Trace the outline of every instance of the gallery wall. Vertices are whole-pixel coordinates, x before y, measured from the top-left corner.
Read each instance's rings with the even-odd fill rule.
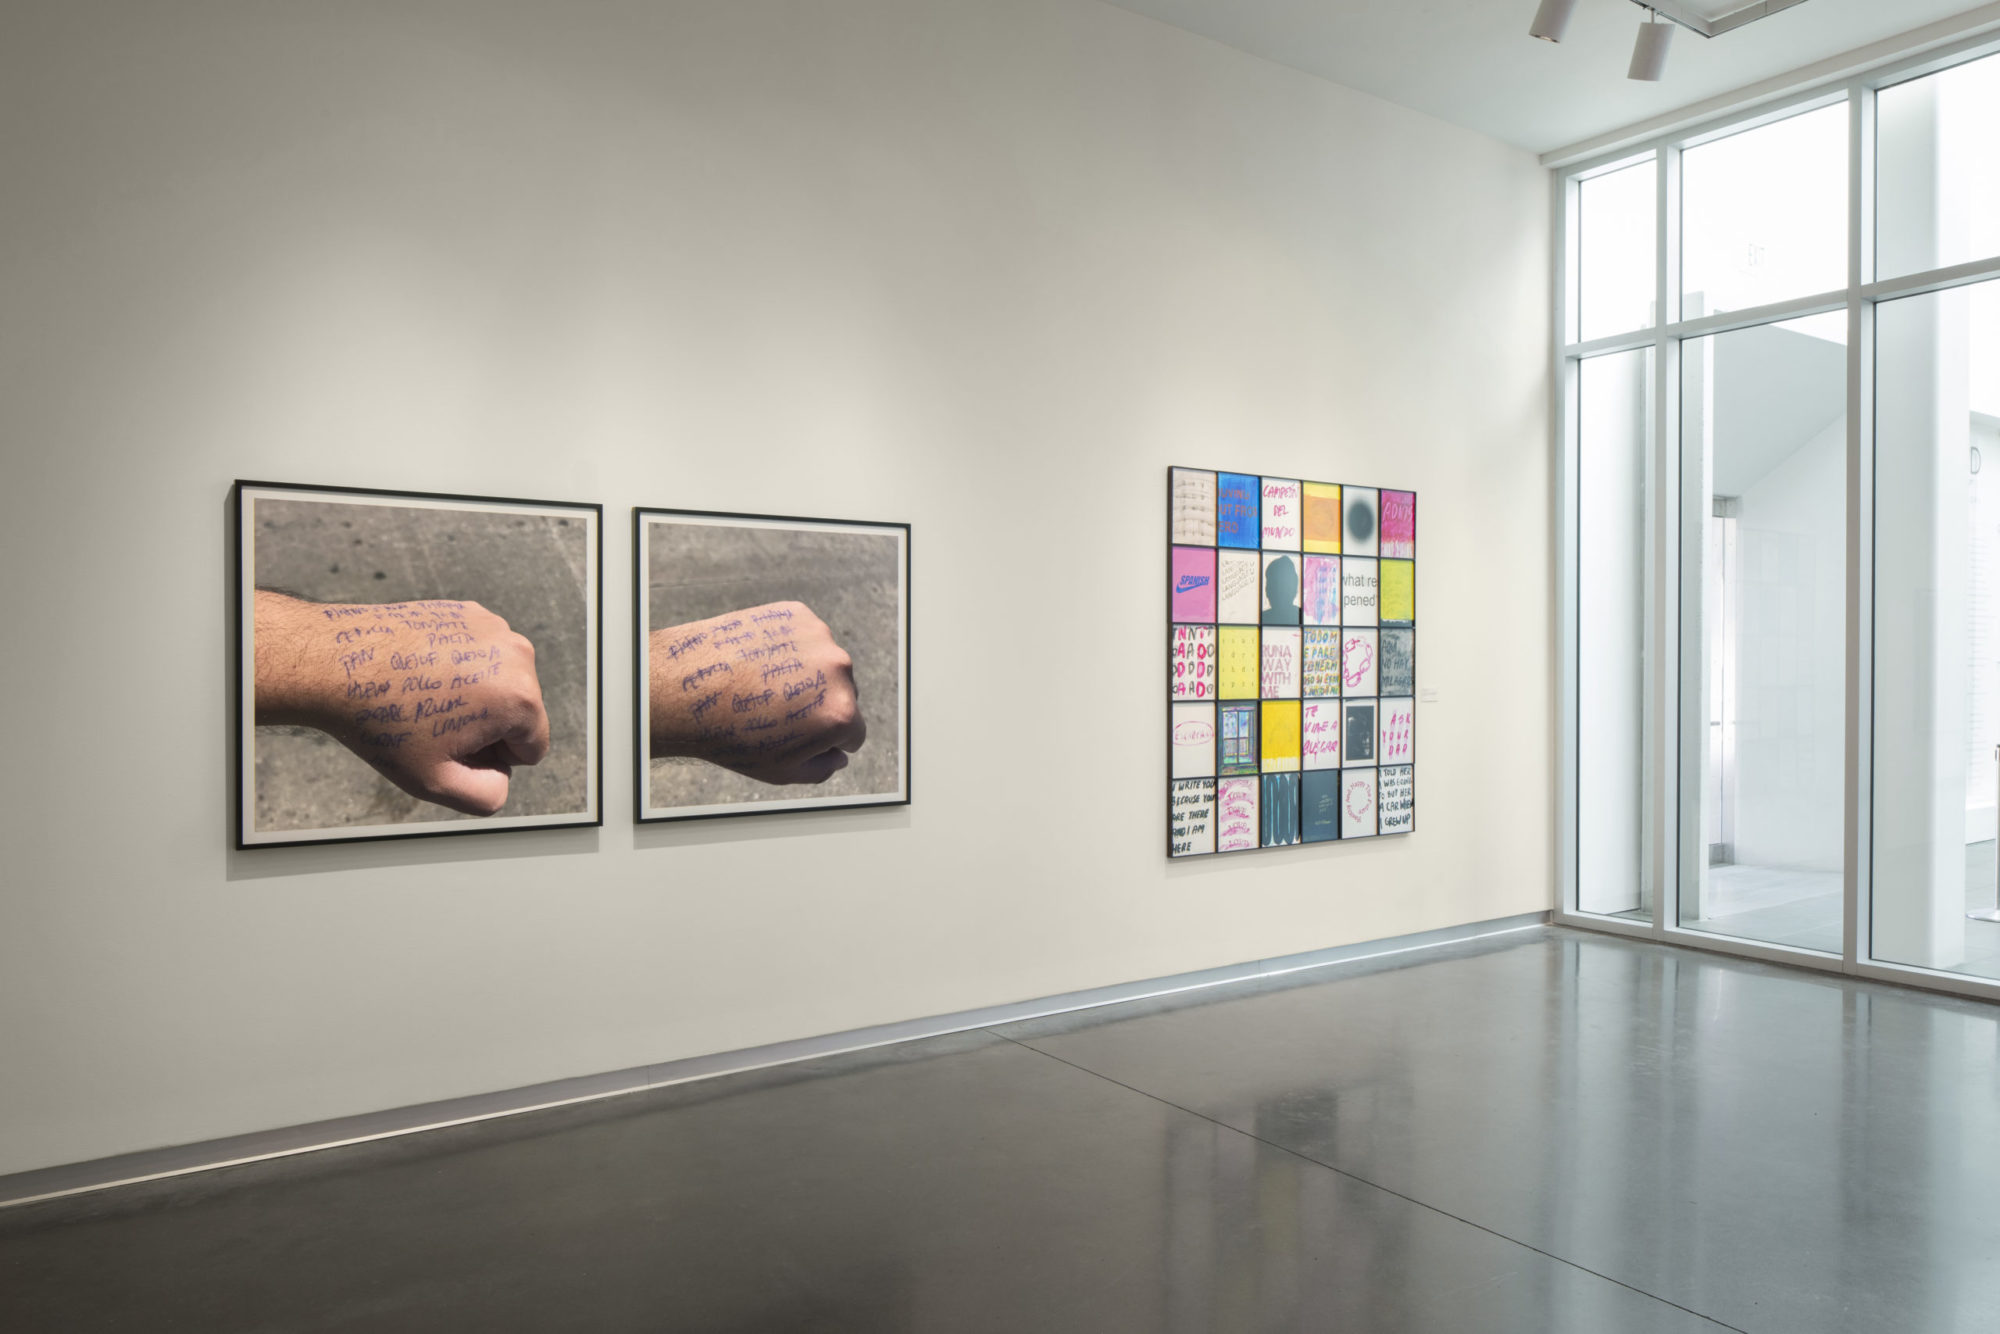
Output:
[[[80,2],[17,8],[0,49],[0,305],[0,547],[6,554],[9,723],[0,914],[0,1173],[1542,910],[1552,904],[1552,745],[1547,176],[1527,153],[1090,0],[738,0],[732,3]],[[605,827],[329,847],[230,849],[225,509],[234,477],[605,503]],[[1162,548],[1169,463],[1411,488],[1421,493],[1418,827],[1410,837],[1169,865],[1163,851]],[[631,823],[631,505],[901,520],[913,524],[913,805],[637,828]]]

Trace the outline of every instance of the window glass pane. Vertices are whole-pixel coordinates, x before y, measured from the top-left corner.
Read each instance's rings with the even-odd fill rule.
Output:
[[[1656,261],[1656,164],[1650,160],[1583,181],[1579,187],[1579,230],[1580,340],[1586,341],[1648,327],[1655,323]]]
[[[1874,591],[1873,958],[2000,979],[2000,923],[1966,918],[1995,907],[1996,749],[2000,742],[2000,282],[1885,303],[1878,308]]]
[[[1651,921],[1651,886],[1645,871],[1644,820],[1646,759],[1643,733],[1648,475],[1652,436],[1652,348],[1586,360],[1579,365],[1578,574],[1578,909]]]
[[[1683,485],[1697,509],[1699,535],[1684,542],[1685,584],[1683,630],[1700,648],[1701,670],[1685,686],[1681,716],[1697,758],[1688,777],[1699,784],[1700,837],[1681,878],[1680,924],[1698,930],[1838,954],[1843,945],[1846,584],[1846,356],[1844,323],[1817,318],[1736,331],[1683,343]]]
[[[1683,319],[1753,307],[1844,287],[1847,280],[1848,109],[1844,102],[1687,150],[1683,156]]]
[[[2000,254],[2000,55],[1882,90],[1877,99],[1877,276],[1893,277]]]

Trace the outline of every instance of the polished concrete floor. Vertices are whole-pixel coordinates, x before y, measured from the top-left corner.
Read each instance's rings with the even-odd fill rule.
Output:
[[[2000,1008],[1587,933],[1538,929],[1429,950],[0,1212],[0,1329],[11,1331],[1417,1331],[1651,1332],[2000,1330]]]

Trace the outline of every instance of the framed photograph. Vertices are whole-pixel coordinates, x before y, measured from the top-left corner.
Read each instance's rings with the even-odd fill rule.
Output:
[[[903,804],[910,802],[910,525],[642,508],[634,510],[636,815],[640,822]]]
[[[237,846],[241,848],[601,824],[601,506],[586,504],[239,481],[233,492]]]

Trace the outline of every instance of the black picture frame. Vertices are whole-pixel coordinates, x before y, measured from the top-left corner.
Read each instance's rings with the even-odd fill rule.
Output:
[[[231,485],[228,509],[231,524],[229,592],[232,785],[229,829],[238,851],[603,826],[603,506],[587,502],[240,479]],[[451,810],[404,790],[326,732],[313,737],[319,773],[308,787],[319,800],[356,802],[354,784],[370,784],[376,806],[408,802],[409,819],[275,826],[257,817],[265,783],[258,761],[259,736],[277,746],[274,731],[256,721],[254,593],[278,591],[324,607],[401,607],[418,601],[495,602],[520,612],[515,598],[474,598],[465,585],[492,586],[508,578],[485,556],[502,544],[496,515],[524,528],[530,518],[548,518],[564,529],[580,521],[581,572],[566,559],[564,571],[580,584],[574,607],[545,603],[543,609],[582,617],[559,655],[561,726],[551,721],[551,757],[563,755],[565,736],[580,732],[585,752],[575,764],[509,768],[508,799],[528,787],[527,800],[568,809],[479,815]],[[368,537],[354,536],[351,523],[369,517],[354,509],[346,528],[269,560],[259,571],[257,540],[280,525],[277,518],[255,519],[259,500],[374,509],[378,537],[395,510],[479,518],[447,584],[426,598],[400,595],[416,577],[414,567],[393,577],[385,569],[372,571],[365,585],[382,584],[383,592],[371,603],[326,594],[355,588],[359,570],[374,562],[363,558],[352,572],[342,570],[357,546],[366,558],[383,554]],[[322,557],[329,578],[275,580],[271,568],[289,565],[292,575]],[[557,690],[548,680],[547,634],[535,657],[540,702]],[[288,747],[289,757],[271,760],[274,787],[298,750]],[[425,578],[435,578],[437,561],[427,560]],[[512,631],[530,637],[527,629],[510,621]],[[295,736],[316,730],[295,725]],[[378,615],[358,618],[374,627]]]
[[[632,511],[634,820],[641,824],[905,806],[913,801],[912,525],[907,522],[639,506]],[[852,754],[858,759],[820,783],[763,783],[715,760],[689,755],[653,756],[651,731],[652,631],[684,627],[700,635],[702,624],[778,601],[803,602],[849,656],[868,737]],[[728,572],[726,553],[713,553],[719,567],[701,582],[655,583],[654,534],[649,524],[722,532],[812,536],[783,568]],[[831,574],[842,536],[886,538],[893,547],[894,608],[889,608],[878,578],[839,579]],[[656,592],[682,616],[699,609],[703,615],[652,625]],[[893,664],[884,664],[878,640],[885,625],[895,633]],[[813,590],[825,590],[818,610],[810,597],[773,598],[764,594]],[[877,709],[892,680],[894,704],[886,719]],[[864,568],[879,577],[883,552],[872,552]],[[654,798],[707,794],[712,800],[656,802]],[[885,766],[880,738],[894,737]],[[717,743],[736,746],[748,738],[729,737]],[[731,645],[731,656],[757,647]],[[860,561],[861,543],[845,558]],[[894,771],[894,785],[884,786],[886,771]],[[725,597],[723,588],[742,590]]]

